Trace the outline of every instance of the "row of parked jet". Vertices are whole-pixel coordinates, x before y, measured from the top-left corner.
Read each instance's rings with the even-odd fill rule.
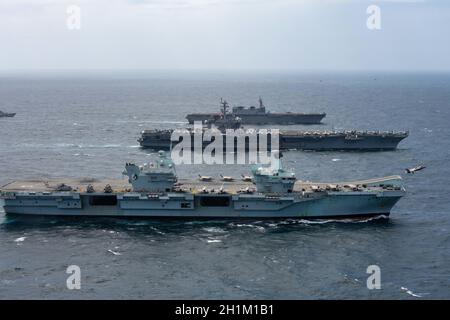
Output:
[[[232,182],[236,180],[236,179],[230,176],[223,176],[221,173],[220,176],[220,180],[224,182]],[[209,176],[205,176],[199,175],[199,180],[205,182],[213,181],[214,179],[213,177]],[[245,182],[251,182],[253,181],[251,176],[241,175],[241,180]]]

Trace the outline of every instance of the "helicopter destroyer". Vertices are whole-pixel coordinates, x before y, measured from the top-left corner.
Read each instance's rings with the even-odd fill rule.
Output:
[[[178,180],[173,162],[164,152],[160,151],[158,160],[154,163],[140,166],[127,162],[124,173],[128,178],[128,182],[109,180],[104,181],[88,180],[38,181],[34,180],[13,182],[2,187],[0,191],[0,197],[4,202],[4,210],[6,214],[79,216],[146,217],[205,218],[324,218],[363,217],[383,215],[389,216],[392,208],[405,193],[400,175],[357,182],[327,183],[313,183],[298,181],[294,173],[283,168],[280,160],[270,167],[256,166],[252,168],[252,182],[244,181],[222,181],[218,183],[212,178],[207,181]]]
[[[289,112],[283,113],[272,113],[267,111],[260,96],[259,101],[259,107],[250,106],[252,107],[237,106],[232,108],[231,115],[240,118],[243,124],[261,125],[268,124],[288,125],[301,124],[320,124],[322,120],[326,115],[326,113],[293,113]],[[197,121],[203,122],[206,121],[215,121],[219,119],[223,116],[223,112],[218,113],[198,113],[188,114],[186,117],[190,125]]]

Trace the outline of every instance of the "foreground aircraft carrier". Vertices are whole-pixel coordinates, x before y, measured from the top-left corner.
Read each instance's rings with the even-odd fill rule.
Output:
[[[334,183],[314,183],[297,181],[295,174],[282,168],[281,161],[270,167],[256,166],[252,168],[253,177],[244,181],[231,177],[223,177],[216,182],[213,177],[202,177],[198,180],[179,180],[176,174],[173,162],[161,151],[156,163],[140,166],[127,162],[124,173],[128,178],[128,184],[123,180],[113,180],[99,181],[91,179],[69,180],[34,180],[13,182],[0,188],[0,196],[6,214],[77,216],[150,217],[204,218],[330,218],[388,216],[392,208],[405,193],[400,176],[394,176],[363,181]]]

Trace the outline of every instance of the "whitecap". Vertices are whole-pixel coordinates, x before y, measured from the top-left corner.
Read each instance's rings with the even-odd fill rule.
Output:
[[[408,294],[414,297],[420,298],[423,296],[418,294],[417,294],[413,292],[407,288],[405,287],[401,287],[401,290],[406,292]]]
[[[89,148],[116,148],[121,146],[118,144],[105,144],[103,145],[87,145],[84,147]]]
[[[114,255],[121,255],[121,253],[108,249],[107,251],[113,254]]]
[[[208,239],[207,242],[210,243],[221,243],[222,241],[223,240],[215,239]]]
[[[81,148],[82,146],[77,144],[69,143],[58,143],[57,142],[56,147],[63,148],[67,148],[65,147],[72,148]]]
[[[153,227],[149,227],[157,233],[161,235],[165,235],[166,234],[155,227],[151,226]]]
[[[265,229],[264,227],[250,224],[235,224],[236,227],[246,227],[255,229],[262,232],[266,230]]]
[[[226,233],[226,231],[218,227],[206,227],[202,229],[204,230],[211,233]]]
[[[306,219],[289,219],[282,221],[274,223],[269,224],[270,227],[275,227],[281,225],[299,224],[310,225],[320,224],[335,223],[365,223],[378,220],[381,219],[387,219],[388,217],[384,215],[379,215],[379,216],[364,218],[357,218],[335,219],[310,219],[312,220]]]
[[[25,237],[20,237],[16,239],[15,238],[14,242],[22,242],[27,238]]]
[[[168,121],[166,120],[162,121],[158,121],[150,120],[144,121],[140,120],[140,122],[155,124],[181,124],[183,125],[187,123],[183,121]]]

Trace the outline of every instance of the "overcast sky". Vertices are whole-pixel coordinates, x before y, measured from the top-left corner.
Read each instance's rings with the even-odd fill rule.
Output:
[[[0,0],[0,70],[71,69],[208,69],[317,70],[428,70],[437,71],[450,70],[450,0],[387,0],[383,1],[347,0],[142,0]],[[381,30],[369,30],[366,25],[367,16],[366,9],[371,3],[381,7]],[[69,31],[66,24],[68,15],[66,11],[69,5],[78,5],[81,9],[81,29]]]

